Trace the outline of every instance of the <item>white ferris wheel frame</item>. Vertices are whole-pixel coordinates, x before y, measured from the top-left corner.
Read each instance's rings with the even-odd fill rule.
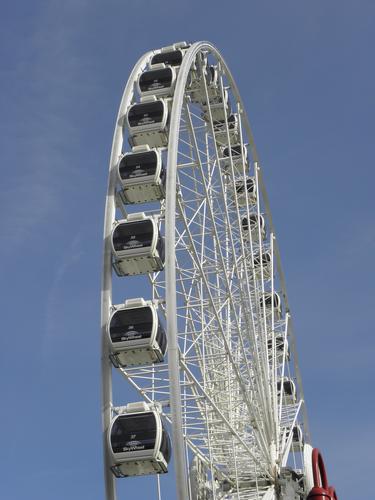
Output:
[[[300,398],[303,402],[305,440],[309,441],[308,423],[298,362],[284,278],[267,195],[263,182],[258,157],[249,122],[237,86],[225,61],[215,46],[208,42],[202,41],[193,44],[187,49],[180,68],[174,90],[169,129],[165,207],[165,273],[166,289],[165,293],[168,348],[168,361],[171,419],[174,466],[178,500],[188,500],[187,469],[181,406],[180,363],[177,322],[175,248],[176,204],[176,181],[179,132],[184,95],[190,69],[194,62],[198,53],[207,52],[213,54],[222,67],[230,84],[232,92],[236,99],[257,171],[259,187],[262,195],[264,208],[272,237],[273,249],[287,316],[289,344],[293,353],[295,375],[297,380]],[[135,65],[128,80],[120,103],[114,133],[109,168],[108,187],[105,206],[104,237],[104,246],[101,299],[102,362],[102,400],[103,442],[106,500],[116,500],[115,478],[110,470],[110,458],[107,443],[107,435],[112,416],[112,368],[107,331],[107,325],[112,303],[112,259],[111,236],[116,210],[116,190],[117,176],[116,167],[121,151],[123,139],[123,121],[125,113],[132,101],[135,84],[154,52],[150,51],[143,55]]]

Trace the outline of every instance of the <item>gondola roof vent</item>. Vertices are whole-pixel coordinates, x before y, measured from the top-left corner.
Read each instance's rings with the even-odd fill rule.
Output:
[[[128,403],[125,408],[126,413],[132,413],[141,412],[145,412],[150,411],[150,407],[146,402],[142,401],[140,402],[138,402]]]
[[[191,45],[185,41],[180,41],[182,42],[177,42],[171,45],[163,47],[160,50],[160,52],[168,52],[172,51],[176,49],[187,48]]]
[[[136,213],[128,214],[126,220],[129,222],[135,221],[144,220],[147,218],[144,212],[138,212],[140,213]]]
[[[157,63],[152,65],[152,70],[158,70],[165,69],[167,66],[163,63]]]
[[[134,146],[132,148],[132,152],[135,153],[147,152],[150,151],[151,148],[150,147],[148,144],[142,144],[144,145],[140,145]]]
[[[141,97],[140,100],[141,103],[147,103],[154,102],[158,100],[156,96],[154,95],[146,95]]]
[[[147,303],[146,302],[143,298],[131,298],[133,299],[128,299],[124,302],[125,306],[130,307],[146,307]]]
[[[180,41],[182,42],[177,42],[173,44],[173,46],[175,49],[182,48],[187,48],[191,45],[189,43],[185,41]]]

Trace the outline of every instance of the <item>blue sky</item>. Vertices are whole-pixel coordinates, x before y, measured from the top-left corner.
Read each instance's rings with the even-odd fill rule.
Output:
[[[2,189],[0,215],[1,235],[2,329],[0,348],[1,414],[0,494],[9,500],[26,498],[64,500],[103,500],[100,402],[99,301],[103,213],[108,161],[117,108],[126,79],[138,57],[147,50],[179,41],[210,40],[221,50],[238,83],[251,122],[262,164],[285,270],[314,444],[323,450],[331,483],[335,484],[341,500],[373,498],[374,400],[374,253],[375,249],[373,144],[375,107],[375,72],[373,63],[375,7],[372,1],[327,0],[237,1],[228,10],[228,2],[198,1],[36,0],[3,3],[0,38],[1,142]],[[138,499],[139,478],[122,484],[124,498]]]

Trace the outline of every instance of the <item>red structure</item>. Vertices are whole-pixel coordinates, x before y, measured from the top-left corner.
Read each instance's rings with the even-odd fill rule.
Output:
[[[327,476],[323,459],[319,449],[314,448],[312,452],[312,465],[314,485],[307,498],[307,500],[338,500],[338,499],[334,486],[328,486]]]

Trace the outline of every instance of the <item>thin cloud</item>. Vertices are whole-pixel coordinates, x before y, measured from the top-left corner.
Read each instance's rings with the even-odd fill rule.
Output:
[[[64,278],[69,271],[81,260],[83,255],[82,243],[83,239],[81,232],[75,236],[70,245],[65,252],[56,270],[51,287],[47,295],[44,324],[44,329],[42,343],[42,354],[45,359],[48,358],[55,342],[59,338],[60,328],[62,322],[61,315],[61,302],[60,298],[63,285]]]
[[[30,241],[36,233],[40,237],[45,226],[55,219],[63,216],[66,200],[73,198],[84,185],[89,169],[76,164],[75,153],[79,148],[82,124],[74,122],[74,106],[95,87],[95,83],[85,81],[84,74],[85,68],[84,63],[76,56],[77,26],[72,26],[71,21],[77,9],[85,9],[89,2],[66,2],[62,19],[59,2],[51,2],[34,20],[34,31],[29,40],[28,51],[34,55],[32,61],[22,60],[6,71],[8,76],[13,75],[18,108],[13,108],[9,103],[5,103],[9,116],[13,115],[11,129],[4,132],[9,144],[17,138],[18,147],[14,150],[8,150],[6,142],[2,155],[2,162],[6,167],[7,179],[3,186],[0,207],[0,225],[3,237],[7,240],[7,246],[2,248],[3,254],[11,253],[26,240]],[[21,83],[25,81],[28,81],[27,92]]]

